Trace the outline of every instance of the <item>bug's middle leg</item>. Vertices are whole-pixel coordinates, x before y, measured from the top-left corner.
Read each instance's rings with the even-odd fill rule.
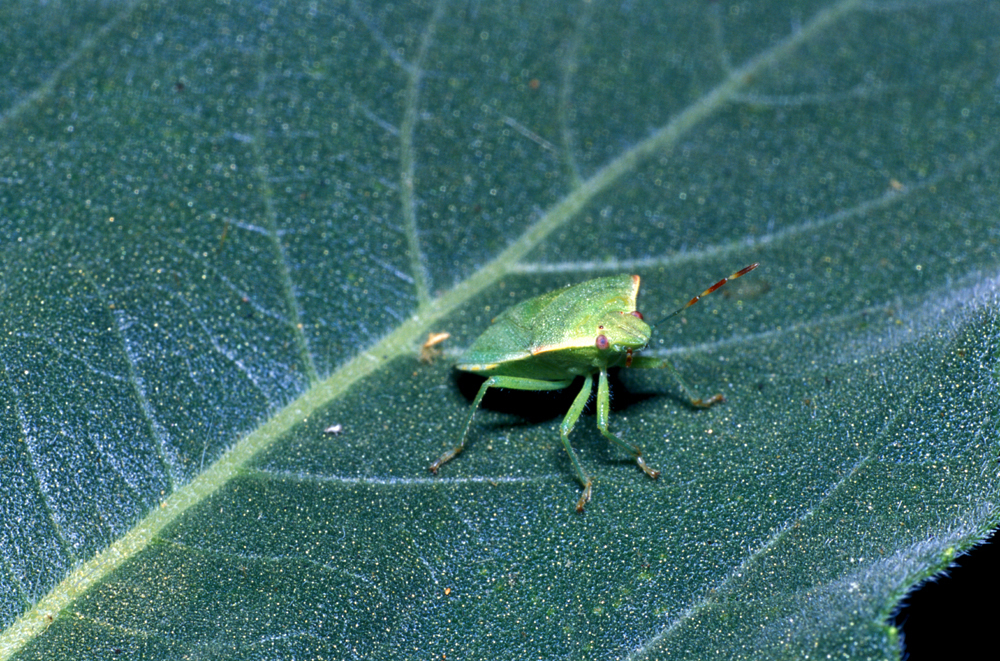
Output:
[[[640,447],[622,439],[610,431],[608,426],[610,399],[607,373],[606,369],[601,369],[599,377],[597,403],[597,424],[599,429],[604,436],[630,454],[635,460],[638,466],[651,478],[656,479],[660,475],[659,471],[648,466],[642,456],[642,451]]]
[[[583,512],[584,506],[591,500],[592,480],[583,469],[569,441],[569,436],[591,396],[593,378],[591,374],[587,374],[582,389],[574,400],[560,427],[560,433],[563,444],[570,457],[577,479],[583,487],[583,492],[576,506],[577,512]]]

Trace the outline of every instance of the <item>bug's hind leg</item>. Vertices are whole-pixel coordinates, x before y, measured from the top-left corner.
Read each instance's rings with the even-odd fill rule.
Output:
[[[475,398],[465,425],[458,445],[445,453],[437,460],[430,465],[429,469],[432,473],[436,474],[439,468],[445,463],[449,461],[462,452],[465,448],[469,430],[471,426],[474,415],[480,404],[482,399],[489,387],[496,385],[492,376],[486,380],[480,388]]]
[[[641,448],[620,438],[609,430],[608,423],[610,404],[610,400],[607,371],[602,369],[599,376],[597,406],[597,424],[599,429],[604,436],[631,455],[635,460],[637,464],[651,479],[659,478],[660,472],[647,465],[642,456]]]
[[[564,388],[571,384],[573,380],[555,381],[550,381],[517,377],[501,376],[491,376],[482,384],[472,405],[458,445],[444,454],[436,461],[430,465],[429,470],[436,474],[439,468],[462,452],[466,446],[469,433],[475,413],[488,389],[492,387],[518,390],[535,391],[556,390]]]

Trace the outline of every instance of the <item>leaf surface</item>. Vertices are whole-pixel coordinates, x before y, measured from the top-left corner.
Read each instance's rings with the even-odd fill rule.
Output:
[[[7,62],[0,101],[0,658],[451,658],[899,658],[899,635],[884,621],[908,587],[943,568],[997,523],[1000,228],[998,9],[992,2],[554,3],[180,2],[5,3],[0,11],[0,61]],[[579,492],[557,428],[576,392],[490,393],[474,422],[469,448],[433,478],[426,466],[457,441],[479,382],[455,374],[452,364],[503,308],[563,285],[617,273],[641,274],[640,309],[656,320],[728,273],[757,260],[763,266],[657,329],[647,354],[670,358],[700,395],[724,394],[725,404],[693,411],[666,370],[622,370],[613,382],[612,430],[641,445],[661,479],[651,481],[596,431],[592,412],[581,417],[572,442],[596,486],[583,516],[573,512]],[[450,332],[439,361],[417,360],[428,332]]]

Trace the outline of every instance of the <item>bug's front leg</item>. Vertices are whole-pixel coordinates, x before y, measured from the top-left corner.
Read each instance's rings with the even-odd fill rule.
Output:
[[[660,472],[648,466],[643,459],[641,448],[620,438],[609,430],[608,426],[610,399],[607,373],[606,369],[601,369],[599,378],[597,402],[597,424],[599,429],[604,436],[633,456],[638,465],[651,479],[659,478]]]
[[[661,358],[657,358],[649,356],[635,356],[632,361],[631,368],[638,368],[650,369],[659,368],[665,368],[673,375],[681,387],[691,406],[697,408],[708,408],[717,403],[725,401],[723,395],[717,394],[705,399],[696,396],[680,373],[669,360]]]

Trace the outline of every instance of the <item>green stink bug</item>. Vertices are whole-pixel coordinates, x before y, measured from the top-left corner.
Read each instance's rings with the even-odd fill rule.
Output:
[[[647,347],[652,330],[636,307],[640,276],[622,274],[588,281],[556,290],[522,302],[502,312],[465,354],[457,366],[459,370],[487,376],[474,400],[458,446],[447,452],[429,467],[432,473],[464,450],[474,415],[486,392],[490,387],[534,391],[556,390],[568,387],[577,376],[585,376],[583,387],[574,400],[560,427],[561,438],[583,491],[575,509],[580,513],[591,497],[592,480],[585,472],[569,442],[569,436],[591,395],[594,374],[598,374],[597,425],[602,434],[633,457],[640,468],[651,478],[656,479],[660,472],[646,465],[640,447],[620,438],[608,430],[609,392],[607,371],[609,367],[666,368],[675,376],[692,406],[706,408],[723,400],[721,394],[704,399],[694,396],[677,370],[665,359],[633,355]],[[678,314],[729,281],[741,277],[759,266],[755,263],[717,282],[660,322]]]

